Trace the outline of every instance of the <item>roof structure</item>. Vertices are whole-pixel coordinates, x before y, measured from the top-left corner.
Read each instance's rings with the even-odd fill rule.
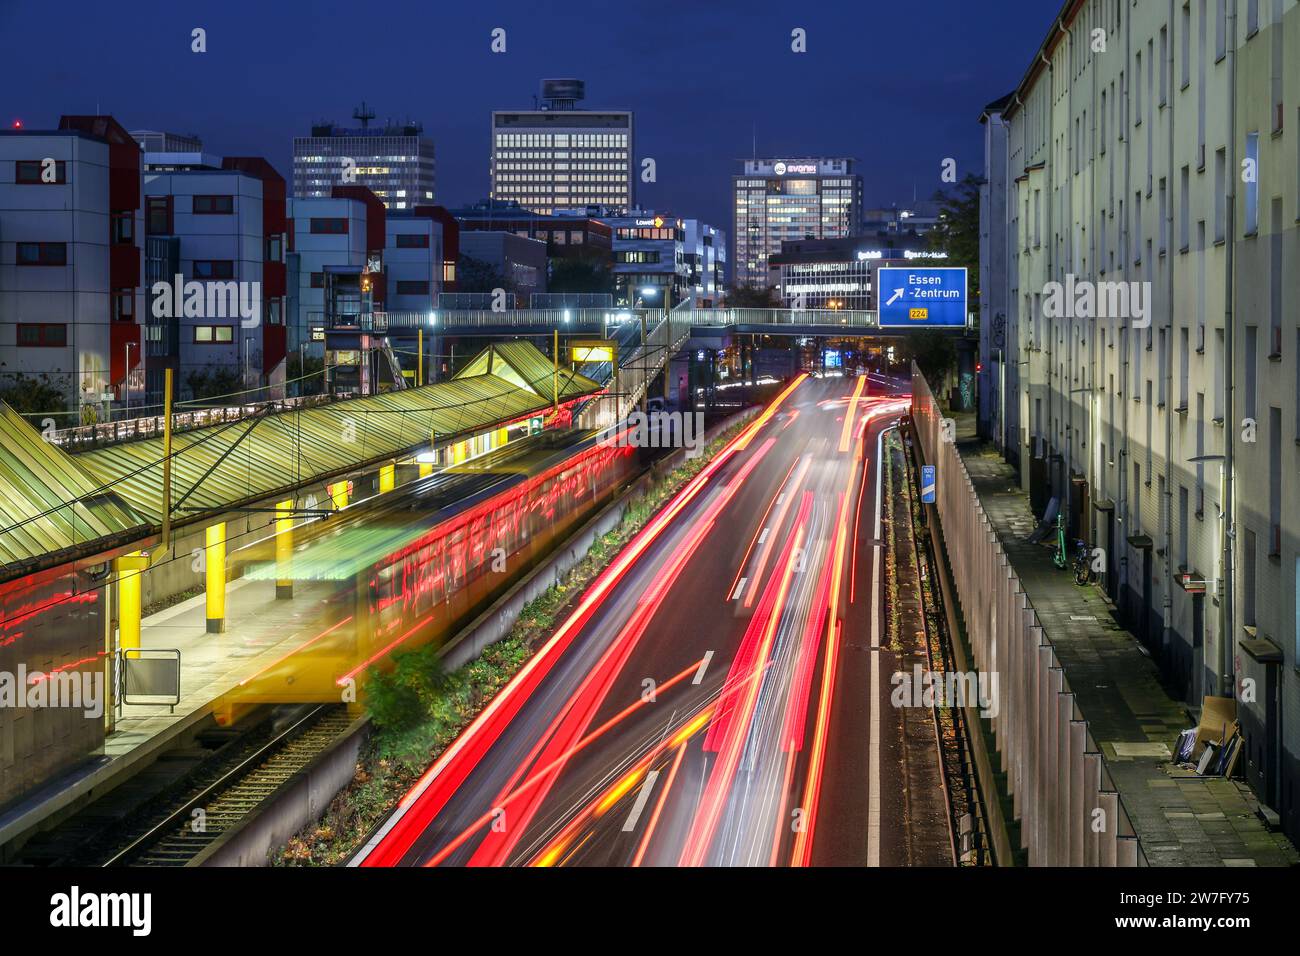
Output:
[[[125,541],[148,533],[148,522],[111,489],[101,489],[101,482],[81,468],[74,458],[51,443],[8,406],[0,402],[0,581],[60,563],[79,553],[87,543],[100,540]]]
[[[530,343],[519,341],[489,347],[452,380],[314,407],[272,412],[173,435],[171,503],[173,524],[183,524],[268,499],[292,494],[296,489],[529,415],[553,404],[552,362]],[[109,446],[71,455],[47,442],[16,413],[0,403],[0,581],[143,538],[161,526],[163,505],[163,439],[152,438]],[[601,390],[599,383],[562,368],[558,394],[561,403]]]
[[[274,413],[189,431],[173,437],[172,474],[172,522],[180,524],[206,514],[246,505],[392,457],[409,454],[431,443],[466,435],[547,407],[552,397],[550,362],[529,342],[489,347],[455,378],[429,386],[400,390],[308,408]],[[154,438],[91,450],[75,457],[83,468],[116,491],[156,526],[162,523],[162,438]],[[572,373],[561,377],[560,401],[599,391],[599,384]],[[493,369],[489,374],[471,371],[485,362]],[[544,366],[547,372],[543,386],[537,370]]]

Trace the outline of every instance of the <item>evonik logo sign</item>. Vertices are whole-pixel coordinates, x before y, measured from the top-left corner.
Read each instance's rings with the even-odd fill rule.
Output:
[[[176,274],[171,283],[161,280],[150,286],[154,297],[152,311],[154,318],[240,319],[241,328],[256,328],[260,323],[262,308],[261,284],[257,281],[185,281],[183,275]]]

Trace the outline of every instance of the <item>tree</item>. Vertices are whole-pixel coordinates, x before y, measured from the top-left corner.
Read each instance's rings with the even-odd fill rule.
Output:
[[[735,286],[727,293],[725,306],[735,308],[781,308],[781,303],[773,286],[763,287],[742,284]]]
[[[951,335],[936,329],[918,329],[908,333],[900,342],[899,355],[907,362],[915,361],[936,396],[944,393],[946,379],[956,365],[957,352]]]
[[[980,219],[980,190],[985,181],[979,176],[969,172],[950,192],[937,192],[933,198],[941,205],[939,222],[929,235],[931,249],[948,253],[947,265],[968,268],[968,302],[978,302],[979,290]]]
[[[186,383],[189,388],[192,400],[213,399],[229,396],[234,401],[233,393],[243,390],[242,376],[234,369],[218,365],[208,370],[193,370],[186,375]]]
[[[319,394],[324,391],[324,361],[322,357],[307,355],[304,362],[301,352],[293,351],[287,357],[286,376],[291,384],[289,394],[301,396]]]
[[[469,293],[491,293],[498,288],[509,292],[514,291],[513,283],[508,280],[494,264],[462,254],[458,259],[456,275],[456,287],[458,292]]]
[[[45,413],[62,413],[67,411],[67,399],[61,390],[49,383],[48,376],[30,377],[22,373],[16,373],[8,384],[0,386],[0,399],[22,415],[29,416]]]
[[[573,258],[556,258],[551,260],[551,269],[547,287],[548,292],[561,293],[601,293],[612,294],[613,290],[612,276],[609,270],[602,265],[589,259]]]

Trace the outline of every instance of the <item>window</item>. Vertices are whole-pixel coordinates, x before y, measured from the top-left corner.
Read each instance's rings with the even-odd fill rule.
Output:
[[[1181,68],[1181,88],[1185,89],[1190,85],[1191,77],[1191,9],[1190,2],[1182,6],[1180,32],[1181,48],[1180,52]]]
[[[19,323],[17,327],[17,345],[24,347],[66,347],[67,342],[66,325],[53,323]]]
[[[134,240],[134,211],[129,211],[116,212],[112,214],[112,244],[132,244]]]
[[[313,272],[310,276],[310,288],[324,288],[325,283],[323,272]]]
[[[1226,197],[1226,150],[1221,148],[1215,152],[1214,189],[1214,235],[1216,244],[1225,241]]]
[[[348,220],[344,218],[310,218],[310,233],[315,234],[348,234]]]
[[[430,283],[426,281],[402,280],[396,281],[396,293],[399,295],[429,295]]]
[[[67,266],[67,250],[66,243],[46,242],[18,242],[16,246],[16,264],[22,266]]]
[[[113,320],[118,321],[133,321],[135,313],[135,295],[132,289],[120,289],[112,292]]]
[[[193,260],[192,278],[196,280],[222,280],[234,278],[234,263],[230,260]]]
[[[1216,61],[1223,59],[1226,55],[1227,43],[1227,0],[1216,0],[1215,39]]]
[[[425,234],[396,234],[396,248],[429,248],[429,236]]]
[[[1160,73],[1159,88],[1159,104],[1162,108],[1167,103],[1168,71],[1167,65],[1168,61],[1168,27],[1161,27],[1159,38],[1159,69]]]
[[[146,198],[146,228],[147,234],[173,234],[172,201],[172,196],[152,196]]]
[[[66,163],[62,161],[30,160],[28,161],[15,161],[15,184],[66,184]]]
[[[1179,216],[1179,233],[1180,251],[1184,253],[1188,252],[1190,245],[1190,169],[1187,165],[1181,168],[1180,179]]]
[[[1259,133],[1255,131],[1246,133],[1246,163],[1244,167],[1245,205],[1245,236],[1258,234],[1259,220]]]
[[[194,214],[232,214],[234,210],[233,196],[227,195],[194,195],[192,210]]]
[[[194,327],[194,344],[228,344],[233,342],[233,326],[227,325],[199,325]]]

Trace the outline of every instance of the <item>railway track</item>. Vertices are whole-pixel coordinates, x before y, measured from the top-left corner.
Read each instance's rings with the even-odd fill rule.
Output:
[[[184,867],[223,834],[253,814],[289,780],[336,740],[353,721],[344,706],[327,705],[313,708],[222,775],[185,800],[170,813],[102,862],[102,866]]]

